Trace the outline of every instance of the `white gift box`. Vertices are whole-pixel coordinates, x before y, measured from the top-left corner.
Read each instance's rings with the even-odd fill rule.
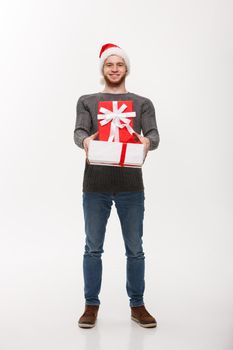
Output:
[[[115,142],[103,141],[91,140],[89,144],[88,151],[88,160],[90,164],[97,165],[115,166],[132,167],[141,168],[143,164],[144,160],[144,145],[135,143],[127,143]]]

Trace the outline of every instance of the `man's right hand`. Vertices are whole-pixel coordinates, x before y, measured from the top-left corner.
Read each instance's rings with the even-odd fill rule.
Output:
[[[97,132],[88,137],[83,140],[83,143],[84,149],[86,153],[86,158],[88,153],[89,143],[90,141],[95,139],[97,137],[98,133],[98,130]]]

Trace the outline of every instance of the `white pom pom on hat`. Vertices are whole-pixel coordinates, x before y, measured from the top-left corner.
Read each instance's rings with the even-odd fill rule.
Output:
[[[127,76],[130,72],[130,62],[128,57],[125,51],[117,45],[110,43],[106,43],[108,44],[103,45],[100,51],[99,56],[99,66],[101,74],[102,74],[102,71],[105,60],[111,55],[115,55],[119,56],[123,58],[127,67],[127,71],[126,74]]]

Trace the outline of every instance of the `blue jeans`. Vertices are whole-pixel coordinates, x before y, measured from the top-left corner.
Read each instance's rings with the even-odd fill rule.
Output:
[[[83,259],[84,293],[86,304],[99,305],[100,301],[98,296],[101,288],[102,274],[102,261],[101,256],[104,251],[103,248],[107,222],[110,215],[112,205],[114,200],[120,222],[125,248],[125,254],[127,258],[126,271],[127,280],[126,281],[126,288],[129,299],[130,297],[129,306],[139,306],[144,305],[143,296],[145,285],[144,275],[145,271],[145,258],[142,246],[143,225],[144,211],[144,192],[120,192],[116,193],[102,192],[83,192],[83,205],[85,225],[85,233],[86,235]]]

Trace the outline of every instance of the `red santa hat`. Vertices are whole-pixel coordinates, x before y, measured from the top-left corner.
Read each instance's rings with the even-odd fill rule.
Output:
[[[116,45],[111,43],[106,43],[108,44],[103,45],[100,51],[99,56],[99,60],[101,75],[102,73],[102,71],[105,60],[111,55],[115,55],[119,56],[123,58],[127,67],[127,71],[126,75],[128,75],[130,71],[130,64],[129,59],[126,53],[123,49]]]

